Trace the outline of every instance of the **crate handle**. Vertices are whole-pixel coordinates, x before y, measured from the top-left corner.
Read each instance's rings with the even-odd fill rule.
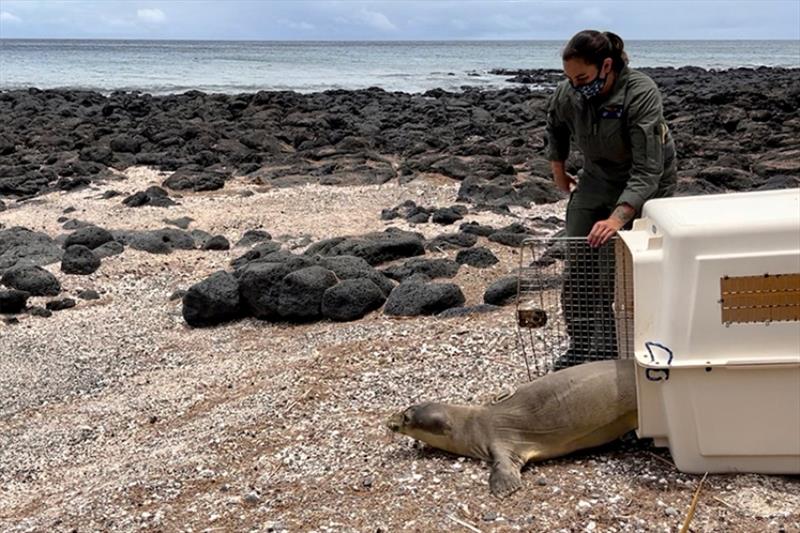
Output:
[[[665,381],[669,379],[670,371],[669,369],[657,369],[647,368],[645,371],[645,375],[648,380],[657,382],[663,380]],[[664,377],[655,377],[651,374],[656,372],[662,372],[664,375]]]
[[[662,344],[657,342],[651,341],[645,341],[645,347],[650,357],[651,362],[655,362],[655,358],[652,349],[653,345],[654,346],[663,350],[666,351],[669,357],[667,363],[668,367],[670,365],[673,359],[673,352],[669,348]]]

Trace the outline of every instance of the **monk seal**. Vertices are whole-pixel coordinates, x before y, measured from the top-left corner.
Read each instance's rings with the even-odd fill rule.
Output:
[[[637,428],[637,408],[634,360],[611,360],[587,363],[551,373],[521,386],[513,392],[500,395],[491,402],[480,406],[459,405],[429,402],[414,405],[391,416],[385,423],[389,429],[448,452],[484,460],[493,464],[489,481],[491,492],[502,499],[522,487],[520,470],[529,461],[541,461],[610,442]]]

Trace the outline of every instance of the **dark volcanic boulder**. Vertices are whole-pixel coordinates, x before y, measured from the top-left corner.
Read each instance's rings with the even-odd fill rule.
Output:
[[[279,311],[279,299],[282,280],[293,270],[286,264],[278,262],[255,262],[244,267],[239,273],[239,285],[240,295],[244,304],[251,315],[262,320],[276,320],[280,318]]]
[[[102,228],[95,226],[87,226],[77,230],[68,236],[64,244],[64,248],[77,244],[85,246],[90,249],[94,249],[110,241],[114,240],[112,234],[108,231]]]
[[[738,191],[745,191],[753,188],[754,182],[758,181],[757,176],[745,171],[738,169],[719,166],[712,166],[701,169],[698,173],[696,177],[708,181],[714,185]]]
[[[223,188],[225,183],[226,175],[220,173],[207,170],[185,169],[180,169],[172,174],[164,181],[162,185],[168,188],[175,190],[209,191]]]
[[[518,288],[518,278],[515,276],[507,276],[499,279],[492,283],[484,292],[484,302],[488,304],[496,305],[500,306],[512,303],[516,300]]]
[[[25,291],[12,289],[8,290],[0,290],[0,313],[12,314],[22,312],[25,308],[30,294]]]
[[[32,231],[26,228],[18,227],[13,227],[6,230],[0,230],[0,273],[15,266],[34,265],[45,265],[59,261],[63,253],[61,247],[46,234]]]
[[[249,230],[244,233],[242,237],[235,245],[237,247],[247,247],[260,242],[272,240],[271,235],[267,231],[255,229],[257,230]]]
[[[464,264],[478,268],[486,268],[498,263],[499,261],[495,255],[488,249],[483,247],[478,247],[476,248],[466,249],[458,252],[455,261],[460,264]]]
[[[320,265],[335,273],[340,280],[363,278],[371,281],[380,288],[384,295],[388,295],[393,289],[395,284],[381,272],[375,269],[363,259],[352,256],[334,256],[320,258]]]
[[[134,154],[139,152],[143,141],[142,137],[126,135],[120,135],[120,136],[113,138],[110,143],[110,147],[113,152],[129,153]]]
[[[268,255],[279,252],[281,248],[280,243],[268,241],[256,246],[241,256],[231,261],[231,265],[236,269],[240,269],[249,263],[264,258]]]
[[[387,277],[401,282],[407,278],[415,274],[423,274],[427,276],[431,279],[444,277],[451,278],[456,275],[460,267],[458,263],[449,259],[443,258],[434,259],[412,258],[401,264],[392,266],[387,268],[382,271]]]
[[[336,321],[349,321],[358,319],[383,305],[386,297],[379,287],[367,278],[356,278],[354,279],[347,279],[326,290],[323,296],[321,309],[323,316]]]
[[[76,301],[71,298],[63,298],[63,299],[47,301],[46,305],[46,309],[52,311],[58,311],[68,309],[76,306]]]
[[[81,290],[83,291],[78,292],[77,296],[84,300],[96,300],[100,298],[100,295],[96,291],[91,289]]]
[[[183,306],[182,313],[187,324],[193,327],[211,326],[237,318],[241,315],[239,289],[238,281],[230,274],[224,271],[219,271],[199,283],[189,288],[182,300]]]
[[[463,219],[463,214],[457,210],[451,207],[444,208],[440,208],[434,211],[431,220],[434,223],[445,225],[452,224],[457,221]]]
[[[290,273],[282,280],[279,297],[279,314],[284,318],[291,320],[305,321],[319,318],[321,314],[321,306],[323,297],[326,290],[335,285],[338,281],[334,273],[320,266],[311,266]]]
[[[463,233],[443,234],[438,236],[433,239],[427,244],[427,248],[433,250],[437,249],[444,250],[462,248],[468,248],[474,246],[477,242],[478,236],[474,234],[461,232]]]
[[[458,285],[447,283],[406,282],[399,285],[393,290],[386,302],[384,309],[385,314],[395,316],[407,316],[432,315],[453,307],[463,306],[465,300],[464,296]]]
[[[202,248],[204,250],[226,250],[230,249],[230,244],[228,240],[224,236],[220,235],[216,235],[207,240],[204,244]]]
[[[478,314],[482,314],[494,311],[501,308],[498,306],[487,304],[479,304],[474,306],[462,307],[455,307],[441,312],[436,315],[437,318],[451,318],[468,316]]]
[[[97,257],[101,259],[112,256],[120,254],[124,251],[124,245],[114,240],[106,243],[92,250]]]
[[[152,186],[144,191],[140,191],[124,199],[122,203],[130,207],[138,207],[146,205],[156,207],[169,207],[177,204],[174,201],[170,199],[166,191],[160,187]]]
[[[367,261],[370,265],[374,265],[402,258],[424,255],[425,251],[422,237],[414,233],[397,230],[392,231],[386,230],[385,232],[373,233],[359,237],[345,238],[339,237],[318,242],[308,248],[304,254],[311,255],[317,254],[327,256],[349,255],[359,257]]]
[[[116,240],[134,249],[156,254],[166,254],[175,249],[190,250],[196,247],[195,241],[191,234],[185,231],[175,228],[161,228],[163,229],[148,231],[114,231],[113,234]]]
[[[495,228],[490,226],[485,226],[480,224],[476,222],[468,222],[460,225],[460,232],[465,233],[473,234],[478,236],[487,237],[493,233],[499,231]]]
[[[61,289],[60,283],[56,277],[48,271],[38,266],[22,266],[7,270],[3,275],[1,280],[4,285],[16,289],[27,292],[33,296],[54,296],[60,293]]]
[[[100,267],[101,263],[100,259],[94,254],[92,250],[82,245],[72,245],[66,249],[62,258],[61,267],[61,271],[67,274],[86,275],[93,273]]]

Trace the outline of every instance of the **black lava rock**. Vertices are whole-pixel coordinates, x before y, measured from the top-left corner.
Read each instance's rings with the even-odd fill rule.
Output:
[[[384,307],[384,314],[395,316],[407,316],[430,315],[436,314],[453,307],[463,306],[465,300],[464,296],[458,285],[446,283],[405,282],[397,286],[389,296]]]
[[[318,242],[310,246],[304,253],[308,255],[317,254],[327,256],[349,255],[359,257],[367,261],[370,265],[374,265],[402,258],[425,255],[423,239],[419,234],[397,230],[388,230],[383,232],[369,234],[359,237],[339,237]]]
[[[381,272],[375,269],[363,259],[353,256],[334,256],[321,258],[320,265],[335,273],[340,280],[363,278],[371,281],[380,288],[383,294],[387,296],[394,288],[395,284]]]
[[[63,298],[63,299],[47,301],[46,305],[46,309],[52,311],[58,311],[68,309],[76,306],[76,300],[69,298]]]
[[[100,295],[95,291],[90,289],[81,291],[77,294],[78,298],[85,300],[96,300],[100,298]]]
[[[195,192],[217,190],[224,187],[226,176],[223,174],[211,171],[187,169],[182,169],[173,173],[163,182],[162,186],[175,190],[191,190]]]
[[[241,298],[249,313],[262,320],[276,320],[280,318],[279,307],[279,299],[282,280],[293,270],[290,266],[281,262],[257,262],[246,265],[239,273],[239,285]]]
[[[48,309],[36,306],[29,308],[28,312],[30,315],[39,317],[48,318],[52,316],[52,312]]]
[[[170,198],[165,190],[157,186],[152,186],[144,191],[137,192],[127,197],[123,200],[123,204],[129,207],[138,207],[146,205],[156,207],[169,207],[177,204]]]
[[[321,309],[323,316],[336,321],[349,321],[361,318],[371,311],[379,308],[387,298],[379,287],[367,278],[356,278],[354,279],[347,279],[327,289],[323,295]]]
[[[281,246],[278,242],[267,241],[256,246],[241,256],[231,261],[231,265],[236,269],[240,269],[249,263],[255,261],[265,258],[267,256],[280,251]]]
[[[512,303],[516,300],[518,288],[518,279],[515,275],[501,278],[492,283],[484,292],[484,302],[488,304],[496,305],[500,306]]]
[[[217,235],[210,238],[203,246],[203,250],[226,250],[230,249],[230,244],[228,239],[221,235]]]
[[[98,258],[102,259],[108,257],[120,254],[124,251],[124,246],[122,243],[115,241],[110,241],[92,250]]]
[[[434,223],[446,225],[452,224],[459,220],[463,219],[463,214],[452,207],[447,207],[445,208],[440,208],[434,211],[431,220]]]
[[[27,304],[27,300],[30,296],[29,292],[13,289],[8,290],[0,290],[0,313],[9,314],[19,313],[23,311]]]
[[[26,228],[18,227],[13,227],[6,230],[0,230],[0,273],[15,266],[36,265],[44,265],[56,262],[61,259],[63,252],[62,248],[46,234],[32,231]]]
[[[478,268],[487,268],[499,262],[497,258],[489,249],[482,247],[478,247],[459,251],[456,257],[455,261],[460,264],[464,264]]]
[[[74,245],[83,245],[90,249],[94,249],[110,241],[114,240],[112,234],[108,231],[102,228],[95,226],[87,226],[77,230],[68,236],[64,244],[64,248]]]
[[[183,308],[182,313],[187,324],[193,327],[202,327],[216,325],[239,317],[243,313],[240,307],[239,284],[235,277],[224,271],[218,271],[199,283],[190,287],[183,299]]]
[[[382,272],[388,277],[398,281],[402,281],[414,274],[425,274],[429,279],[440,278],[451,278],[456,275],[460,267],[458,263],[449,259],[440,258],[438,259],[432,259],[412,258],[401,264],[386,268]]]
[[[428,243],[427,248],[433,250],[445,250],[461,248],[468,248],[473,246],[477,243],[478,235],[462,232],[460,233],[446,234],[439,235],[433,239]]]
[[[316,319],[321,316],[321,306],[323,297],[326,290],[335,285],[338,281],[334,273],[320,266],[311,266],[290,273],[282,280],[279,295],[279,314],[284,318],[297,321],[304,321]]]
[[[478,314],[482,314],[495,311],[502,308],[498,306],[487,304],[479,304],[474,306],[462,307],[454,307],[441,312],[436,315],[437,318],[451,318],[469,316]]]
[[[61,267],[61,271],[67,274],[86,275],[93,273],[100,267],[101,261],[90,249],[82,245],[72,245],[66,249],[62,258]]]
[[[487,237],[498,230],[490,226],[485,226],[480,224],[476,222],[468,222],[460,225],[460,232],[473,234],[484,237]]]
[[[48,271],[38,266],[23,266],[13,268],[6,271],[3,275],[0,281],[5,285],[12,288],[27,292],[33,296],[54,296],[59,294],[61,290],[60,283],[56,277]]]
[[[272,236],[266,231],[262,230],[247,230],[244,234],[240,240],[234,245],[237,247],[247,247],[260,242],[272,240]]]

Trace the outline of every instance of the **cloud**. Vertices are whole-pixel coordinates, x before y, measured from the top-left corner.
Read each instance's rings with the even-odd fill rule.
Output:
[[[162,23],[166,21],[166,16],[162,10],[156,8],[154,9],[141,9],[137,10],[137,18],[141,21],[147,23],[154,24],[158,24]]]
[[[292,29],[303,30],[312,30],[316,28],[315,25],[305,21],[296,22],[296,21],[285,19],[280,19],[279,22],[284,25]]]
[[[22,21],[21,18],[11,13],[3,10],[0,14],[0,21],[5,22],[18,23]]]
[[[387,16],[382,13],[374,11],[370,11],[366,9],[362,9],[358,15],[360,21],[376,29],[384,31],[396,31],[397,27],[389,20]]]
[[[610,24],[612,21],[599,7],[593,6],[583,8],[576,14],[576,20],[581,23],[592,24]]]

